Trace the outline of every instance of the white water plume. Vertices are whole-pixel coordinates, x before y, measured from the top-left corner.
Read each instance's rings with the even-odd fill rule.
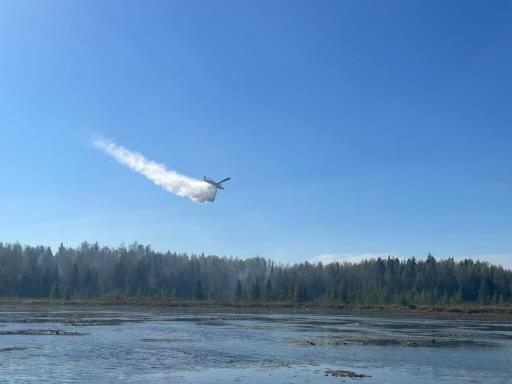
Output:
[[[165,165],[157,163],[147,159],[141,154],[137,152],[131,151],[109,140],[102,137],[96,137],[93,141],[93,145],[133,171],[143,175],[160,187],[169,192],[182,197],[187,197],[198,203],[212,202],[215,200],[217,189],[216,187],[204,181],[188,177],[180,174],[175,171],[167,169]]]

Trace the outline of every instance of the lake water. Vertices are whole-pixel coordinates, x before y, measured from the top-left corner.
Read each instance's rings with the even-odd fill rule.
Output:
[[[447,321],[411,318],[389,318],[323,315],[287,314],[277,315],[181,312],[177,310],[133,310],[115,309],[103,310],[56,308],[46,310],[6,307],[0,309],[0,383],[7,383],[242,383],[338,383],[342,382],[377,383],[512,383],[512,324],[471,321]],[[343,378],[325,374],[329,369],[350,371],[372,377],[358,378]]]

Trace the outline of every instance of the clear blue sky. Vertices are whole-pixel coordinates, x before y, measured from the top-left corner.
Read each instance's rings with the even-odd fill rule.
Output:
[[[0,241],[28,244],[76,245],[85,240],[113,246],[138,241],[162,249],[246,257],[260,255],[282,261],[301,261],[325,254],[357,257],[361,255],[389,253],[399,256],[480,257],[512,266],[512,3],[508,1],[353,1],[1,1],[0,6]],[[188,176],[233,177],[214,204],[201,205],[168,193],[94,149],[90,140],[98,133]]]

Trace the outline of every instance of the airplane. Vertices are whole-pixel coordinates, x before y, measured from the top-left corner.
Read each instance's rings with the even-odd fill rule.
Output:
[[[222,185],[222,183],[223,183],[231,179],[230,177],[224,179],[218,182],[216,182],[211,179],[204,176],[204,181],[214,186],[218,189],[224,189]]]

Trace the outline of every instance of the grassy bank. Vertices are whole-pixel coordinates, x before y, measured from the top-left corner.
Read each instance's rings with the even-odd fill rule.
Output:
[[[6,298],[0,299],[0,306],[59,307],[123,307],[165,309],[174,309],[182,311],[213,312],[266,313],[298,313],[391,316],[406,316],[429,317],[452,319],[512,320],[512,305],[490,305],[468,304],[439,306],[389,305],[350,305],[346,304],[330,305],[319,303],[305,303],[301,304],[286,302],[274,302],[270,303],[262,302],[204,301],[168,300],[141,297],[121,298],[110,298],[80,299],[66,300]]]

